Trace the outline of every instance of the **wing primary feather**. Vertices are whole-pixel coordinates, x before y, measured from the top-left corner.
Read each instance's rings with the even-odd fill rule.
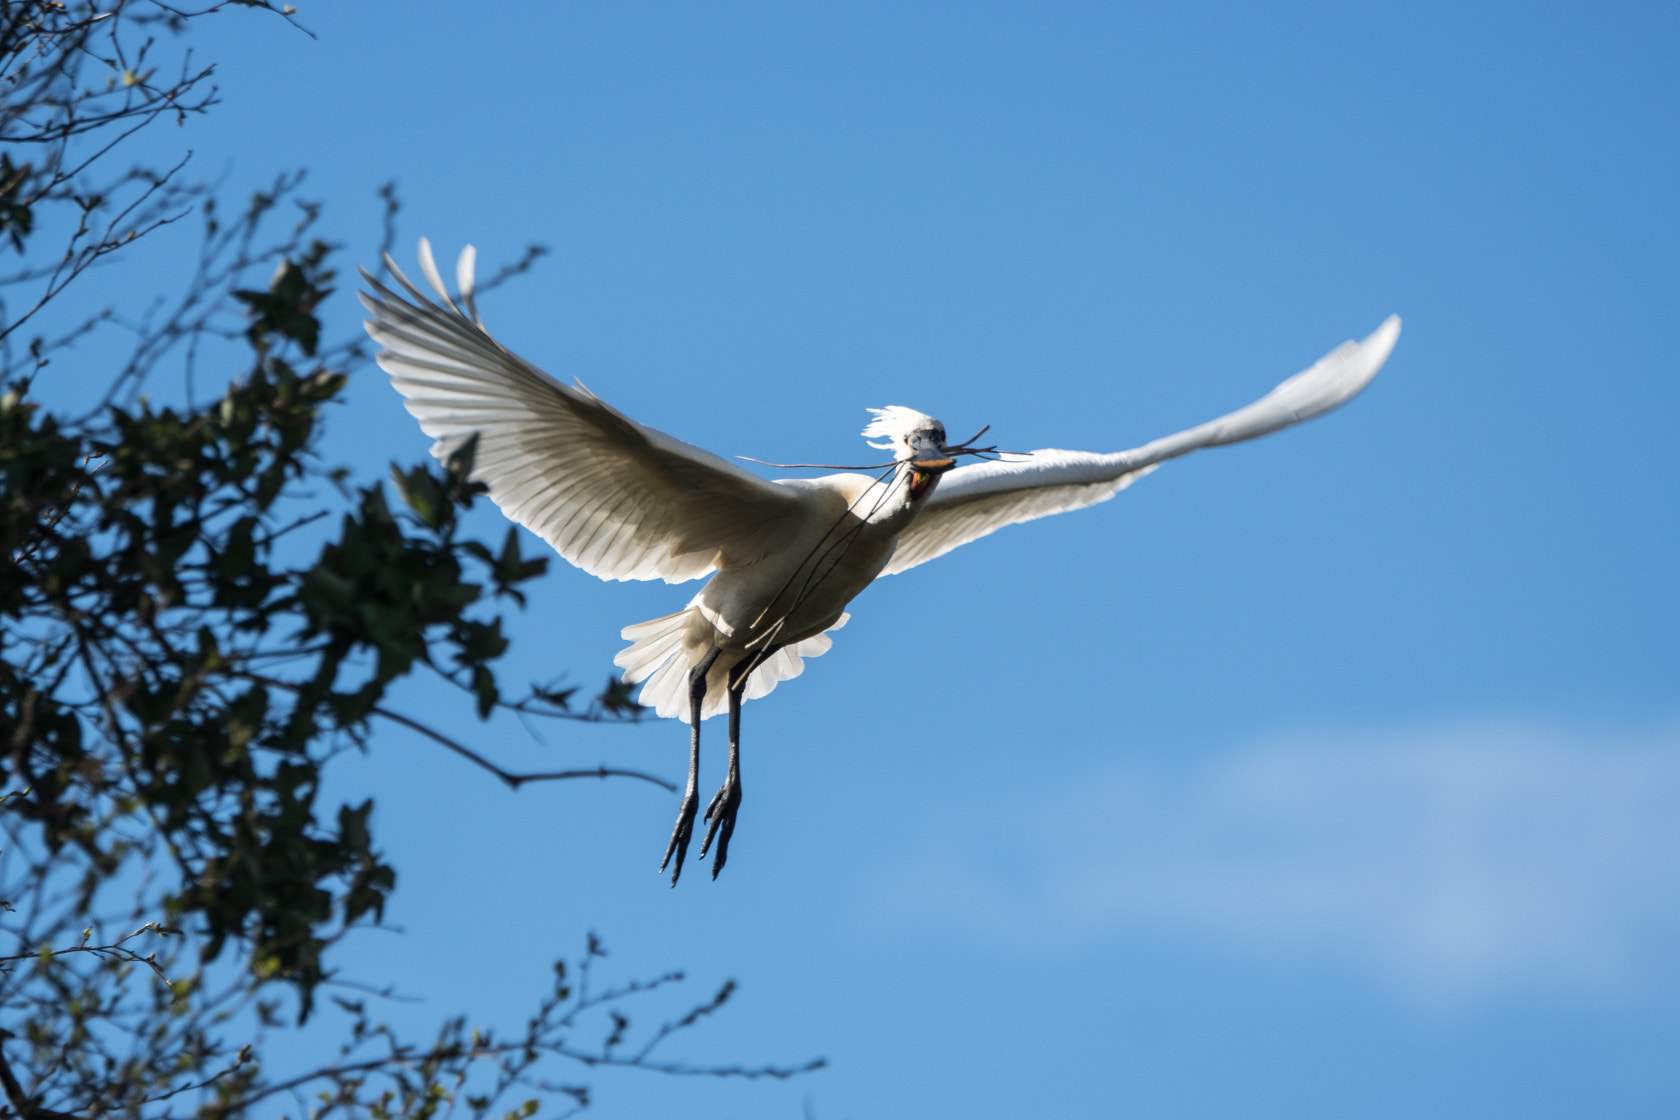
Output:
[[[452,311],[460,316],[461,312],[450,297],[435,262],[429,239],[422,237],[419,243],[418,255],[423,274],[440,300]]]
[[[474,322],[482,325],[482,320],[476,307],[474,296],[476,256],[476,247],[468,243],[462,250],[458,258],[456,272],[457,287],[461,301]]]

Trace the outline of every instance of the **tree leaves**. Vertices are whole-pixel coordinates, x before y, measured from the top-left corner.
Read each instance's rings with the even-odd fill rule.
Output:
[[[464,687],[482,718],[503,702],[493,666],[509,647],[499,615],[477,616],[487,588],[523,603],[517,586],[545,572],[546,561],[525,559],[511,530],[497,551],[458,535],[456,512],[474,500],[470,446],[440,472],[424,464],[391,472],[409,512],[395,513],[377,483],[352,492],[334,533],[313,547],[277,552],[276,539],[319,515],[319,484],[330,474],[314,455],[323,410],[339,399],[346,378],[330,368],[297,373],[277,341],[312,351],[316,335],[301,325],[326,290],[325,252],[312,252],[300,265],[284,261],[267,293],[252,299],[254,368],[213,403],[195,410],[113,407],[84,423],[67,426],[30,402],[25,384],[0,401],[0,541],[15,568],[0,590],[0,737],[10,774],[30,792],[8,808],[39,823],[49,848],[76,843],[103,866],[116,864],[109,815],[149,821],[166,834],[183,882],[171,901],[174,918],[201,922],[210,958],[239,939],[260,976],[294,984],[304,1015],[326,971],[322,953],[345,928],[381,913],[395,878],[366,829],[371,804],[339,811],[336,829],[322,825],[316,803],[323,767],[341,740],[362,743],[390,685],[421,667],[433,667]],[[445,664],[433,666],[434,646],[448,653]]]
[[[28,201],[29,195],[28,184],[33,170],[30,164],[14,166],[8,153],[0,153],[0,235],[10,240],[15,252],[21,254],[24,250],[24,240],[34,230],[34,220],[32,209]]]
[[[561,975],[523,1031],[504,1039],[448,1020],[430,1044],[402,1041],[359,1002],[336,1001],[353,1018],[328,1064],[281,1072],[292,1053],[266,1045],[287,1011],[305,1020],[333,975],[332,948],[348,931],[380,920],[398,879],[377,841],[373,801],[342,805],[323,793],[331,761],[350,747],[371,748],[375,721],[398,725],[480,766],[506,784],[642,773],[596,766],[517,775],[392,708],[391,686],[421,672],[456,690],[473,709],[586,720],[639,714],[622,689],[572,713],[573,688],[549,687],[510,701],[495,674],[509,643],[499,605],[547,568],[509,531],[496,549],[463,533],[458,517],[485,488],[473,482],[471,442],[441,467],[392,468],[399,503],[377,482],[357,488],[316,454],[324,421],[366,350],[324,335],[320,312],[334,285],[330,246],[310,238],[320,207],[297,196],[301,172],[284,173],[231,218],[207,188],[142,162],[100,179],[102,160],[153,119],[179,120],[215,104],[210,70],[185,52],[159,66],[169,35],[230,6],[222,0],[191,10],[75,0],[0,3],[0,90],[11,148],[0,154],[0,247],[39,255],[0,277],[0,845],[0,1110],[25,1116],[244,1117],[280,1095],[311,1098],[310,1112],[378,1116],[443,1114],[473,1077],[469,1111],[479,1120],[517,1084],[568,1106],[588,1104],[587,1091],[550,1080],[539,1059],[743,1077],[788,1075],[778,1068],[696,1068],[651,1057],[677,1024],[668,1024],[632,1053],[577,1040],[590,1018],[665,981],[589,991],[587,958],[573,987]],[[67,307],[66,288],[87,268],[192,212],[204,220],[195,272],[176,300],[157,299],[147,276],[141,315]],[[31,397],[31,381],[87,334],[115,325],[134,334],[102,397],[55,416]],[[138,390],[171,362],[184,372],[185,406],[150,406]],[[79,324],[56,338],[17,342],[25,322],[51,303]],[[229,381],[208,403],[194,389],[205,375]],[[229,365],[222,341],[249,344]],[[269,0],[235,1],[286,16]],[[84,366],[105,348],[77,351]]]
[[[336,274],[323,266],[331,247],[317,239],[299,261],[282,258],[265,291],[235,290],[232,294],[249,308],[252,321],[245,334],[259,353],[267,353],[274,345],[276,336],[296,342],[306,357],[315,357],[320,337],[320,322],[313,311],[333,290],[326,286]]]

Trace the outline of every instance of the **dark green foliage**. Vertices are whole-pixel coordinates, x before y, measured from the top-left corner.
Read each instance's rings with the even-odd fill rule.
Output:
[[[511,699],[495,670],[510,644],[502,612],[548,564],[525,556],[511,527],[497,546],[468,537],[458,518],[479,497],[470,442],[442,466],[391,467],[390,483],[353,480],[318,457],[324,422],[366,356],[350,323],[337,343],[320,318],[334,285],[333,247],[313,235],[320,208],[297,197],[302,175],[285,175],[231,217],[205,187],[144,166],[90,181],[119,139],[155,119],[182,121],[216,104],[210,68],[160,63],[161,46],[199,17],[237,6],[293,18],[268,0],[229,0],[190,12],[143,0],[0,1],[0,250],[20,259],[0,280],[0,1117],[243,1117],[308,1090],[315,1115],[432,1117],[462,1103],[473,1118],[535,1112],[538,1098],[575,1110],[589,1094],[551,1075],[555,1060],[690,1074],[786,1077],[788,1068],[692,1067],[655,1058],[655,1047],[720,1007],[733,987],[633,1042],[620,1004],[681,977],[589,990],[589,971],[604,953],[593,938],[574,985],[565,970],[521,1031],[505,1036],[449,1020],[425,1043],[405,1042],[361,1001],[344,1000],[330,960],[340,938],[379,919],[399,880],[372,830],[374,802],[339,804],[321,794],[332,761],[345,751],[383,749],[377,727],[455,752],[512,789],[536,781],[649,775],[597,766],[514,774],[393,707],[392,687],[418,674],[431,677],[484,719],[501,710],[581,721],[634,720],[641,712],[619,680],[582,705],[576,687],[537,686]],[[79,309],[56,337],[21,335],[90,265],[195,212],[204,220],[195,271],[177,301],[135,321],[107,309]],[[306,1023],[339,1039],[332,1062],[284,1073],[263,1064],[271,1032]],[[89,368],[79,341],[117,328],[133,331],[131,354],[112,368]],[[56,376],[103,397],[50,411],[35,391]],[[184,405],[151,405],[138,391],[168,368],[183,374]],[[195,401],[194,367],[215,368],[219,395]],[[528,268],[535,250],[479,290]],[[387,235],[397,204],[387,187]]]
[[[359,1002],[332,1000],[352,1017],[339,1061],[285,1080],[265,1076],[250,1042],[234,1048],[219,1033],[226,1007],[246,1006],[274,1026],[280,1003],[261,994],[278,981],[290,989],[299,1024],[315,1009],[332,945],[359,924],[379,919],[397,879],[369,829],[373,803],[322,805],[324,770],[343,748],[365,748],[381,718],[420,727],[384,705],[393,683],[422,670],[464,691],[482,718],[500,707],[585,720],[637,716],[623,683],[615,681],[582,712],[570,712],[576,689],[536,688],[519,701],[505,702],[493,666],[509,647],[495,600],[524,601],[520,586],[546,571],[546,559],[524,559],[512,529],[497,549],[461,535],[458,515],[476,499],[470,443],[443,467],[391,468],[403,505],[393,508],[379,482],[348,492],[315,455],[323,418],[347,379],[323,364],[298,372],[285,355],[303,346],[286,311],[317,297],[325,253],[276,273],[276,323],[253,334],[254,366],[219,399],[198,409],[109,406],[84,421],[63,421],[33,402],[20,378],[0,398],[0,762],[8,792],[0,797],[0,824],[9,847],[40,857],[0,890],[70,888],[75,901],[58,918],[26,911],[16,930],[24,951],[0,958],[0,1016],[24,1012],[27,1069],[80,1111],[164,1116],[182,1088],[199,1087],[197,1116],[234,1117],[294,1084],[315,1084],[336,1109],[357,1115],[432,1115],[459,1094],[479,1118],[551,1058],[679,1073],[787,1077],[790,1068],[692,1067],[654,1059],[654,1047],[722,1006],[733,985],[629,1048],[619,1003],[682,977],[591,992],[560,980],[521,1034],[504,1039],[451,1019],[429,1044],[403,1043]],[[89,939],[110,924],[98,901],[137,869],[164,877],[161,890],[140,889],[133,915],[160,914],[123,938]],[[606,769],[514,776],[421,727],[509,783],[614,773]],[[219,993],[210,994],[208,964],[231,954],[239,963]],[[587,1088],[545,1081],[560,1099],[586,1106]],[[130,1036],[129,1058],[112,1066],[104,1038]],[[186,932],[198,958],[189,966],[165,942]],[[578,1043],[579,1032],[605,1018],[601,1043]],[[53,941],[87,922],[80,944]],[[583,974],[603,953],[593,939]]]
[[[33,212],[27,201],[29,194],[27,188],[32,168],[27,163],[19,167],[14,165],[8,153],[0,153],[0,234],[7,238],[16,252],[22,253],[25,239],[33,230]]]
[[[236,290],[232,295],[247,306],[252,321],[246,335],[260,352],[266,352],[275,337],[295,341],[305,356],[314,357],[320,341],[320,324],[313,311],[333,291],[321,285],[333,275],[321,267],[330,248],[325,244],[316,240],[303,260],[296,264],[284,259],[266,291]]]
[[[491,665],[508,649],[499,616],[473,617],[488,588],[503,596],[545,571],[544,561],[522,561],[511,533],[499,553],[457,536],[456,512],[471,503],[470,456],[457,458],[443,474],[422,466],[395,473],[412,509],[393,513],[379,484],[362,488],[340,516],[336,534],[297,564],[280,563],[283,536],[324,515],[323,494],[291,489],[327,480],[313,453],[323,409],[341,393],[346,377],[325,367],[298,373],[281,356],[280,338],[312,350],[320,331],[311,310],[324,294],[326,251],[318,243],[299,264],[283,264],[249,330],[258,364],[216,402],[198,410],[108,408],[98,421],[66,427],[13,388],[0,402],[0,548],[10,563],[0,596],[0,735],[12,788],[27,788],[10,810],[41,825],[49,849],[75,843],[103,868],[121,861],[120,816],[150,821],[166,835],[183,884],[171,900],[173,922],[202,921],[210,959],[233,937],[247,940],[254,969],[295,983],[306,1015],[332,930],[380,913],[396,875],[370,844],[366,805],[339,810],[335,827],[322,827],[315,803],[323,764],[346,743],[362,743],[390,684],[441,655],[487,716],[502,695]]]

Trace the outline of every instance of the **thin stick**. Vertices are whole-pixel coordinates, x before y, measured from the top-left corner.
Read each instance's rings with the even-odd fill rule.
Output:
[[[736,458],[779,469],[793,469],[800,468],[862,471],[869,470],[875,470],[894,465],[897,460],[868,465],[851,465],[804,463],[777,463],[738,454]]]

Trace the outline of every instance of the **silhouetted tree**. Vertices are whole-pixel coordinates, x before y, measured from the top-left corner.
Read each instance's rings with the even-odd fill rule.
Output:
[[[666,1063],[657,1048],[721,1007],[733,986],[651,1030],[633,1035],[624,1003],[681,976],[604,986],[591,979],[605,953],[593,937],[576,965],[563,964],[523,1030],[505,1036],[452,1019],[423,1041],[404,1039],[378,1021],[368,998],[348,999],[327,958],[349,931],[379,919],[397,877],[368,827],[372,803],[329,805],[320,798],[324,771],[346,749],[367,749],[381,723],[400,722],[511,784],[582,777],[658,778],[605,765],[521,775],[394,708],[391,686],[419,672],[455,688],[481,718],[500,710],[578,721],[634,719],[639,710],[616,681],[587,701],[557,685],[508,696],[495,670],[508,645],[501,612],[548,563],[523,554],[512,528],[496,547],[464,535],[457,516],[474,502],[470,446],[445,467],[392,468],[395,505],[380,481],[359,484],[317,454],[324,416],[367,355],[358,341],[329,342],[317,312],[334,285],[333,248],[314,235],[320,208],[300,198],[301,174],[284,175],[231,218],[178,164],[110,171],[129,137],[157,120],[185,121],[217,103],[212,73],[180,45],[193,20],[233,7],[258,8],[296,27],[289,7],[247,0],[186,12],[157,2],[0,2],[0,259],[12,262],[0,274],[0,764],[0,1111],[24,1117],[237,1116],[287,1100],[309,1115],[430,1116],[447,1107],[530,1116],[546,1098],[582,1108],[589,1095],[553,1069],[565,1063],[745,1077],[786,1076],[797,1069]],[[141,316],[75,307],[76,282],[94,265],[194,215],[203,224],[195,271],[178,298],[150,303]],[[335,1059],[315,1069],[281,1070],[264,1063],[265,1045],[284,1024],[310,1022],[325,992],[347,1017]],[[102,374],[76,369],[77,383],[104,385],[83,411],[46,409],[31,385],[75,363],[98,333],[124,336],[123,358]],[[179,371],[186,404],[154,407],[139,392],[163,368]],[[204,402],[194,395],[213,367],[238,374]],[[386,189],[387,241],[397,208]],[[496,280],[526,269],[535,249]]]

